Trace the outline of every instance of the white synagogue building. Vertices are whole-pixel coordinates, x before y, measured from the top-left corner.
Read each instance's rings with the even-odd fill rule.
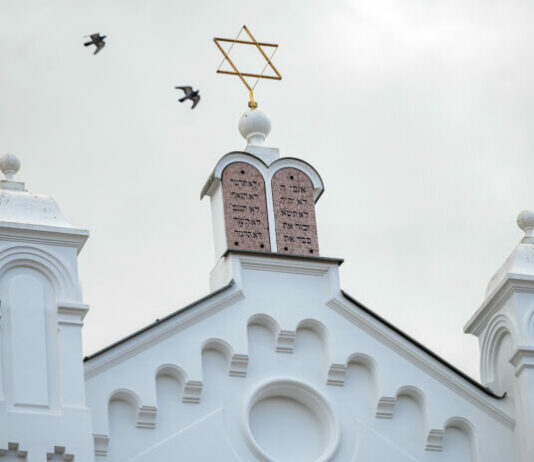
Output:
[[[525,235],[489,282],[487,290],[465,326],[465,332],[479,339],[481,382],[475,381],[344,292],[339,283],[340,259],[320,255],[314,208],[325,188],[320,174],[304,160],[280,156],[279,150],[265,145],[271,122],[257,109],[242,115],[238,128],[247,142],[246,149],[223,155],[210,173],[200,195],[211,202],[215,263],[210,275],[210,294],[84,359],[82,349],[83,320],[90,308],[83,301],[76,260],[90,233],[67,222],[53,199],[32,192],[15,176],[21,164],[14,155],[6,154],[0,160],[5,179],[0,182],[0,462],[168,462],[534,462],[534,213],[522,212],[517,221]]]

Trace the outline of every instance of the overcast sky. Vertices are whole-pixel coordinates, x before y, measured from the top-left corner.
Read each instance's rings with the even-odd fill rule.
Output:
[[[227,152],[245,148],[236,123],[246,109],[247,93],[235,78],[215,74],[221,56],[212,41],[213,36],[233,37],[245,23],[259,40],[281,44],[274,61],[284,78],[281,82],[265,81],[257,87],[256,98],[274,126],[267,144],[281,148],[282,156],[297,156],[317,167],[327,188],[317,205],[320,251],[323,256],[344,258],[342,285],[346,291],[469,374],[478,377],[478,348],[475,338],[464,334],[461,328],[482,302],[488,281],[523,235],[514,222],[521,209],[534,208],[532,181],[534,169],[534,54],[534,3],[522,0],[360,0],[296,1],[76,0],[22,1],[0,0],[0,153],[14,151],[23,161],[18,177],[31,191],[52,195],[73,224],[90,230],[91,237],[80,256],[80,275],[86,303],[92,305],[84,329],[84,350],[87,355],[208,293],[208,273],[214,265],[209,200],[199,201],[199,191],[219,158]],[[174,84],[200,87],[202,100],[194,111],[178,103]],[[108,34],[108,45],[98,56],[82,46],[84,35],[96,32]]]

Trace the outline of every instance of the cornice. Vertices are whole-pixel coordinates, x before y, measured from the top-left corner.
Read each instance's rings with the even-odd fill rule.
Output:
[[[522,274],[509,273],[507,278],[500,283],[488,296],[479,308],[466,324],[463,332],[479,336],[493,315],[498,311],[514,292],[521,293],[534,293],[534,276],[530,276]]]
[[[88,379],[99,374],[112,367],[142,352],[172,336],[177,332],[197,323],[244,298],[243,292],[239,289],[226,292],[230,287],[234,286],[233,281],[220,290],[172,314],[164,320],[159,320],[136,333],[85,359],[85,378]],[[221,293],[221,297],[213,298]]]
[[[78,254],[83,247],[89,236],[89,231],[83,229],[27,224],[16,223],[0,221],[0,240],[34,243],[57,245],[69,247],[76,247]]]
[[[331,267],[337,267],[342,264],[343,260],[321,257],[313,257],[264,252],[239,251],[231,250],[224,255],[235,255],[239,260],[240,264],[243,269],[252,269],[256,270],[298,274],[317,276],[321,276],[329,272]]]
[[[333,297],[326,305],[365,331],[422,370],[459,395],[508,428],[514,430],[515,420],[492,403],[489,396],[484,395],[482,391],[472,386],[461,377],[445,369],[443,365],[397,335],[369,315],[360,310],[355,310],[352,306],[348,306],[341,300]]]
[[[530,346],[523,345],[518,347],[510,360],[510,362],[515,368],[514,374],[516,377],[520,376],[524,369],[529,368],[534,368],[534,347]]]

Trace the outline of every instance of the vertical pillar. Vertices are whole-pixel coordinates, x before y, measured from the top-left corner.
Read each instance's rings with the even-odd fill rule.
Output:
[[[70,407],[86,407],[82,344],[81,332],[83,324],[83,320],[89,309],[88,305],[62,302],[58,306],[59,346],[60,350],[62,370],[61,377],[61,383],[63,394],[63,406]]]

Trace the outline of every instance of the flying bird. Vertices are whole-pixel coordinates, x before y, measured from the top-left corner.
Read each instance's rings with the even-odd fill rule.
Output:
[[[84,43],[84,46],[96,45],[96,48],[93,54],[95,55],[104,47],[106,43],[105,44],[104,39],[108,36],[102,36],[98,33],[96,33],[90,35],[91,41]]]
[[[197,90],[193,91],[193,88],[189,86],[176,86],[175,89],[179,89],[184,91],[184,96],[178,100],[182,103],[188,99],[192,100],[193,102],[191,109],[194,109],[200,100],[199,90]]]

